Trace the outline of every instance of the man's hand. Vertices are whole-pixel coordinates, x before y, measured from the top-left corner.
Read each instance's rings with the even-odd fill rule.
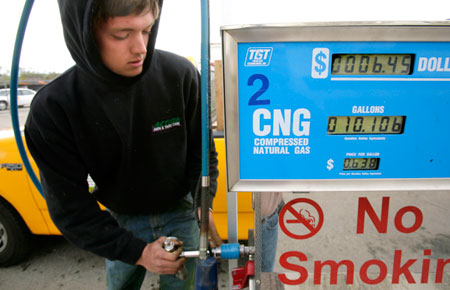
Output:
[[[209,211],[209,221],[208,238],[211,248],[214,248],[219,246],[223,243],[217,231],[213,217],[212,213],[213,212]],[[198,208],[198,214],[200,221],[201,219],[201,208]]]
[[[182,250],[182,242],[178,242],[179,246],[175,252],[169,252],[165,251],[163,247],[164,241],[167,237],[162,237],[152,243],[147,244],[142,253],[139,259],[136,264],[145,267],[148,271],[159,274],[175,274],[183,265],[187,258],[178,258]]]

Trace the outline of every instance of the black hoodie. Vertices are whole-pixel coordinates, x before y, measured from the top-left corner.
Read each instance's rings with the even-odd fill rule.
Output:
[[[42,185],[51,217],[58,228],[68,240],[80,247],[112,260],[120,260],[132,264],[138,260],[146,243],[120,227],[108,212],[100,210],[97,201],[115,212],[126,214],[148,214],[164,211],[172,207],[187,194],[195,191],[201,172],[201,141],[200,80],[198,72],[189,61],[182,57],[154,49],[158,25],[158,20],[152,28],[143,71],[138,77],[126,78],[115,74],[103,65],[92,31],[92,0],[58,0],[66,43],[76,65],[39,91],[33,101],[25,128],[25,134],[28,147],[38,166]],[[210,159],[211,191],[212,197],[216,191],[217,165],[216,153],[212,142]],[[87,179],[88,173],[97,185],[93,194],[89,193]]]

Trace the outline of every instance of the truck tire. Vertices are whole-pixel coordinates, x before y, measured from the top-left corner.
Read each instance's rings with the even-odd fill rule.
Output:
[[[17,264],[25,259],[28,255],[31,248],[31,234],[23,221],[17,212],[7,204],[0,199],[0,267],[9,266]]]

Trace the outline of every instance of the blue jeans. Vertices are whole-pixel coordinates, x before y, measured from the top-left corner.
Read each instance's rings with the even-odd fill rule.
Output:
[[[276,256],[278,237],[278,223],[279,213],[285,202],[282,202],[278,207],[272,214],[267,217],[263,218],[261,223],[262,233],[262,261],[261,272],[273,272],[274,265]]]
[[[192,204],[192,198],[189,193],[179,204],[175,209],[158,214],[142,215],[124,215],[111,212],[112,216],[116,219],[121,226],[129,230],[136,236],[150,243],[162,236],[175,236],[184,242],[183,250],[198,250],[199,246],[199,230]],[[116,261],[106,260],[107,286],[107,290],[130,289],[140,289],[145,277],[146,269],[140,266],[127,264],[120,261]],[[195,259],[191,258],[186,261],[185,265],[189,273],[188,278],[183,281],[176,278],[175,275],[160,275],[160,289],[194,289],[195,267]]]

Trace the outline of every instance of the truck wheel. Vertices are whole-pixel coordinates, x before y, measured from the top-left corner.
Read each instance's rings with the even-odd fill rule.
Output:
[[[6,102],[2,101],[0,101],[0,110],[6,110],[8,106],[8,104]]]
[[[26,258],[31,248],[31,236],[29,231],[25,224],[17,212],[8,205],[1,201],[0,202],[0,266],[9,266],[17,264]]]

